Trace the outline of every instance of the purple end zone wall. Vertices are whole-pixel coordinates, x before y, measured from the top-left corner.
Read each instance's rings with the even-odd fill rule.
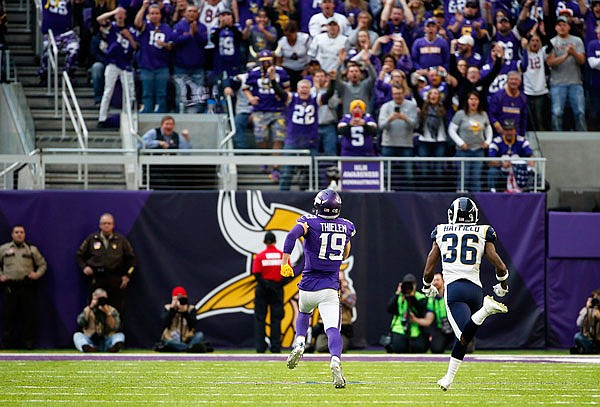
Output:
[[[56,191],[28,192],[0,192],[0,242],[9,241],[11,224],[22,223],[27,227],[28,240],[39,247],[49,263],[49,270],[39,286],[39,348],[71,347],[76,317],[87,301],[87,288],[74,260],[76,249],[85,236],[96,229],[102,212],[115,213],[116,229],[129,237],[138,256],[138,270],[128,289],[124,321],[128,347],[151,347],[160,335],[160,311],[175,284],[185,286],[193,302],[202,305],[198,326],[217,347],[253,347],[252,283],[249,268],[253,253],[260,251],[265,230],[276,231],[279,244],[298,216],[312,208],[313,193],[207,192],[70,192]],[[358,232],[353,242],[350,276],[357,294],[356,343],[375,346],[380,335],[388,330],[391,318],[385,311],[385,303],[405,273],[413,273],[420,279],[427,254],[431,246],[430,233],[436,224],[446,222],[447,207],[457,194],[431,193],[343,193],[343,216],[354,221]],[[498,233],[497,249],[511,271],[511,291],[505,299],[510,309],[509,315],[491,317],[478,334],[478,348],[531,348],[549,346],[567,346],[554,331],[565,328],[554,321],[574,318],[570,311],[556,308],[556,317],[545,317],[550,303],[545,286],[546,219],[544,194],[484,194],[473,195],[480,208],[482,223],[492,224]],[[293,333],[295,283],[286,286],[287,303],[283,327],[288,336]],[[486,261],[481,270],[485,293],[489,294],[495,281],[491,267]],[[579,279],[571,283],[586,286],[591,282]]]

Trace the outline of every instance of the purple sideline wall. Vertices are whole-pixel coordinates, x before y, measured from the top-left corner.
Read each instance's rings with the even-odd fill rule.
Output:
[[[2,242],[10,240],[10,226],[19,222],[26,226],[28,240],[39,247],[49,263],[49,271],[39,284],[39,348],[72,347],[71,337],[76,328],[75,319],[87,300],[87,288],[74,260],[74,253],[85,236],[96,230],[99,217],[104,211],[115,214],[117,230],[129,237],[138,255],[138,272],[128,289],[124,315],[126,340],[128,347],[151,347],[160,335],[160,310],[169,299],[171,287],[185,285],[193,302],[202,301],[201,318],[198,326],[216,347],[253,347],[252,312],[252,279],[249,270],[252,254],[262,249],[261,241],[265,230],[275,230],[281,245],[285,234],[298,216],[312,207],[313,193],[241,192],[233,194],[214,192],[145,192],[9,191],[0,193],[0,234]],[[420,277],[431,243],[429,235],[435,224],[446,222],[447,207],[457,194],[445,193],[343,193],[343,215],[355,222],[358,232],[353,242],[353,260],[350,275],[358,296],[358,318],[355,325],[357,343],[375,345],[380,335],[387,332],[391,318],[385,311],[385,304],[403,275],[410,272]],[[481,194],[472,195],[481,210],[481,223],[492,223],[498,234],[497,249],[511,270],[511,292],[504,298],[511,312],[505,316],[495,316],[478,332],[478,348],[530,348],[567,345],[556,340],[555,329],[564,327],[546,324],[545,259],[545,196],[541,194]],[[286,291],[287,304],[284,331],[292,335],[295,284],[287,284]],[[482,267],[482,281],[487,295],[495,281],[491,266],[486,262]],[[253,247],[246,253],[240,241],[252,235]],[[572,318],[571,314],[559,309],[563,319]],[[578,283],[586,287],[586,282],[578,279]]]
[[[558,342],[560,347],[569,347],[573,345],[573,334],[577,332],[576,319],[579,311],[584,305],[592,290],[600,288],[600,240],[597,233],[600,228],[600,213],[573,213],[551,212],[548,215],[548,251],[547,274],[547,298],[548,320],[549,325],[553,327],[557,337],[552,340]]]

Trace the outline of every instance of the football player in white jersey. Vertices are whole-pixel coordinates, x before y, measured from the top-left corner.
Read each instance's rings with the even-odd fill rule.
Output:
[[[455,375],[463,360],[468,344],[473,338],[478,328],[489,315],[508,312],[507,307],[490,296],[483,297],[482,286],[479,276],[481,262],[484,253],[495,269],[496,277],[499,282],[492,288],[497,297],[503,297],[508,291],[508,269],[497,253],[495,247],[496,233],[490,225],[478,225],[478,208],[472,200],[466,197],[460,197],[453,201],[448,211],[448,224],[437,224],[431,235],[433,242],[431,250],[428,255],[423,276],[423,292],[430,297],[437,295],[437,289],[431,284],[436,266],[441,259],[446,292],[445,298],[448,318],[457,339],[454,344],[447,373],[444,377],[437,382],[441,389],[445,391],[451,386]]]

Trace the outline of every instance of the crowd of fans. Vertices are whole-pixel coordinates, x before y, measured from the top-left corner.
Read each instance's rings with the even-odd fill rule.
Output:
[[[100,106],[99,126],[106,125],[108,107],[118,78],[129,87],[136,81],[142,112],[215,112],[222,108],[218,102],[224,94],[236,98],[236,148],[286,148],[290,120],[302,116],[302,125],[308,125],[306,114],[318,121],[318,134],[301,146],[294,138],[294,148],[309,148],[320,154],[410,156],[485,156],[494,137],[504,135],[504,121],[514,123],[517,137],[524,137],[526,130],[598,130],[600,110],[596,88],[600,87],[600,1],[524,0],[519,3],[509,0],[469,0],[465,2],[434,0],[295,0],[176,0],[48,0],[43,6],[43,31],[46,51],[48,29],[52,29],[59,48],[67,53],[65,69],[72,73],[79,63],[91,68],[96,103]],[[325,94],[330,80],[335,80],[335,94],[317,105],[318,113],[277,95],[272,83],[277,83],[283,92],[296,92],[300,80],[307,79],[313,96]],[[42,57],[40,79],[44,81],[48,58]],[[473,95],[479,100],[478,107],[469,106],[467,99]],[[349,107],[359,100],[360,118]],[[411,168],[402,168],[410,185]],[[343,152],[346,138],[353,152]],[[270,66],[276,66],[275,76],[267,74]],[[278,182],[278,167],[270,175]],[[456,121],[455,114],[462,110],[464,114]],[[339,121],[346,120],[346,126],[337,127]],[[482,188],[476,182],[470,190]],[[509,147],[506,155],[516,155]]]

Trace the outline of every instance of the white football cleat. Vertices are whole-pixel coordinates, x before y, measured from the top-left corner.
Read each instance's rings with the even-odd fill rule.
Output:
[[[305,343],[300,343],[295,346],[292,350],[290,354],[287,359],[287,368],[292,369],[296,368],[299,362],[303,355],[305,348]]]
[[[508,309],[506,305],[495,300],[490,296],[488,295],[489,296],[485,296],[483,302],[483,306],[486,311],[488,315],[491,315],[499,313],[507,313]]]
[[[450,387],[452,383],[452,379],[451,381],[447,376],[444,376],[442,379],[438,380],[437,384],[438,384],[440,388],[444,391],[447,391]]]
[[[346,384],[346,381],[342,372],[341,366],[341,362],[340,361],[336,359],[332,359],[330,366],[333,378],[333,383],[336,389],[337,388],[345,388]]]

